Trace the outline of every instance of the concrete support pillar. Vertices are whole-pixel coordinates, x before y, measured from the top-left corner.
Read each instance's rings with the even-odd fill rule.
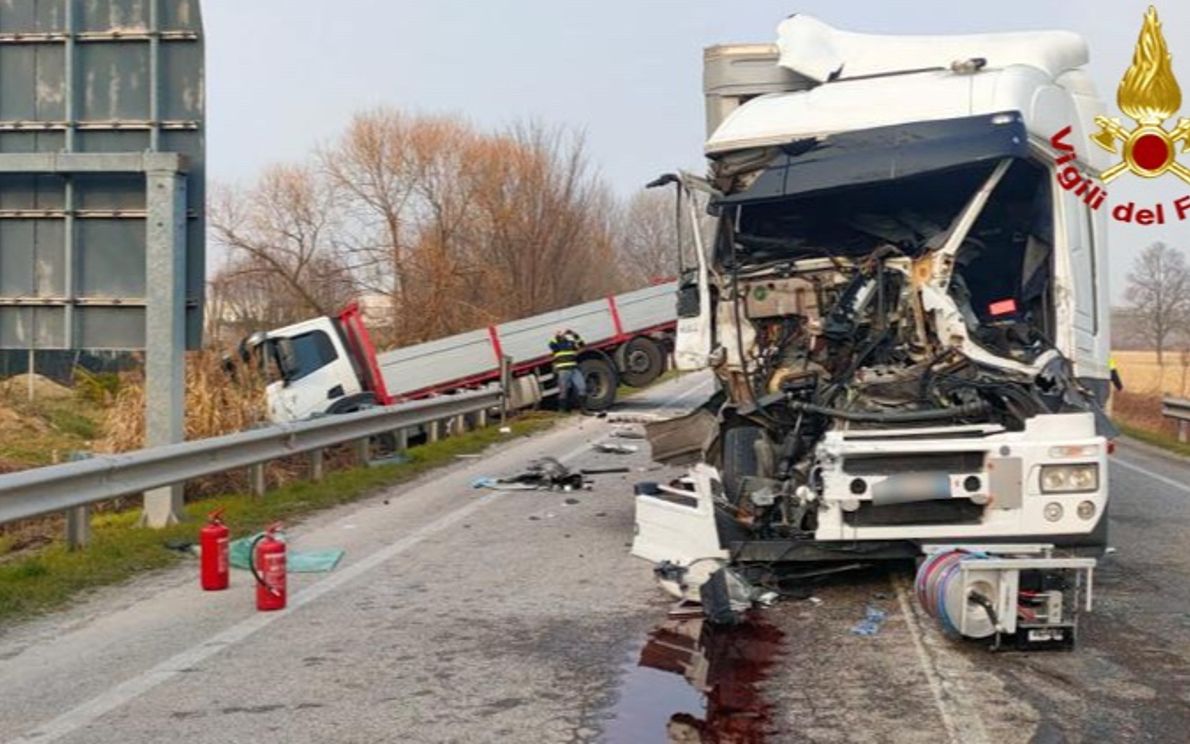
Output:
[[[186,237],[187,182],[184,175],[173,169],[150,169],[147,173],[146,268],[146,316],[145,353],[146,445],[152,448],[184,441],[184,388]],[[158,528],[179,522],[183,515],[183,492],[181,483],[145,492],[141,524]]]

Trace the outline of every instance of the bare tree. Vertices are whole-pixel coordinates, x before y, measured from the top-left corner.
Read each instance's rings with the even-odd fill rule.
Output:
[[[607,219],[614,205],[609,194],[588,166],[581,135],[532,124],[520,126],[502,135],[486,138],[476,147],[466,177],[471,180],[467,189],[473,210],[471,248],[478,262],[487,267],[486,277],[503,295],[492,310],[504,318],[520,317],[593,298],[617,289],[620,283]]]
[[[617,252],[621,269],[635,286],[675,277],[678,271],[679,240],[678,227],[673,189],[641,190],[631,198],[623,210],[623,216],[617,232]]]
[[[1139,331],[1156,351],[1158,364],[1163,364],[1163,354],[1173,334],[1183,329],[1190,318],[1190,271],[1187,267],[1183,253],[1159,241],[1145,249],[1134,265],[1133,271],[1128,274],[1128,285],[1124,294],[1135,310]]]
[[[306,166],[274,166],[265,171],[256,185],[247,190],[222,189],[212,198],[210,221],[214,238],[226,248],[230,260],[218,275],[221,290],[241,304],[241,311],[247,312],[246,302],[257,306],[249,313],[267,323],[280,315],[289,319],[334,313],[353,291],[353,283],[336,240],[337,218],[332,191],[315,170]],[[270,305],[276,312],[265,311]]]

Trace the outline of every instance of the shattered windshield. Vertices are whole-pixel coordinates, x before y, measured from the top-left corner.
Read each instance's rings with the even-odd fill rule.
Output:
[[[948,171],[842,189],[834,189],[791,198],[742,204],[736,209],[726,209],[725,218],[734,221],[737,257],[744,264],[780,259],[818,256],[863,257],[882,245],[893,245],[906,255],[915,256],[942,233],[992,172],[996,163],[981,163]],[[719,257],[727,265],[731,261],[729,253]],[[723,243],[720,250],[730,252],[730,243]]]

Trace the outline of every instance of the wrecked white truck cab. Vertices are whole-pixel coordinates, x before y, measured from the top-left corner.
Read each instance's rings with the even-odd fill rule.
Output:
[[[681,277],[676,355],[680,367],[712,369],[721,391],[689,417],[648,425],[656,460],[697,464],[685,481],[637,493],[635,555],[686,566],[711,558],[755,562],[911,557],[932,544],[1027,542],[1100,550],[1106,541],[1107,459],[1113,428],[1100,409],[1108,390],[1107,240],[1103,213],[1087,206],[1102,195],[1057,185],[1058,160],[1098,173],[1086,127],[1103,108],[1088,77],[1086,44],[1071,32],[1042,32],[953,37],[883,37],[840,32],[804,15],[780,25],[778,45],[713,46],[706,53],[709,176],[671,176],[685,202],[683,224],[697,246]]]

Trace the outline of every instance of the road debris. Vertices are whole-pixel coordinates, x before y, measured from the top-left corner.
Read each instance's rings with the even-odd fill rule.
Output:
[[[610,436],[618,438],[629,439],[646,439],[645,433],[635,428],[625,427],[617,427],[611,432]]]
[[[888,613],[870,604],[865,607],[865,616],[850,629],[851,634],[868,637],[877,635],[886,619]]]
[[[594,450],[602,453],[613,454],[631,454],[639,451],[639,446],[624,444],[616,442],[599,442],[591,446]]]
[[[752,585],[737,572],[725,566],[715,571],[699,589],[700,598],[708,621],[717,625],[736,625],[742,622],[747,611],[759,606],[768,607],[775,603],[778,598],[777,592]]]
[[[291,573],[315,573],[328,572],[334,569],[345,554],[345,550],[339,549],[307,550],[303,551],[288,549],[286,553],[286,570]],[[258,533],[231,542],[229,548],[229,562],[232,567],[248,571],[252,542],[263,533]],[[275,535],[278,539],[281,535]]]
[[[530,490],[571,491],[591,488],[591,481],[585,477],[583,472],[573,472],[554,457],[543,457],[530,463],[523,472],[511,476],[501,477],[482,477],[472,480],[472,487],[508,491]]]

